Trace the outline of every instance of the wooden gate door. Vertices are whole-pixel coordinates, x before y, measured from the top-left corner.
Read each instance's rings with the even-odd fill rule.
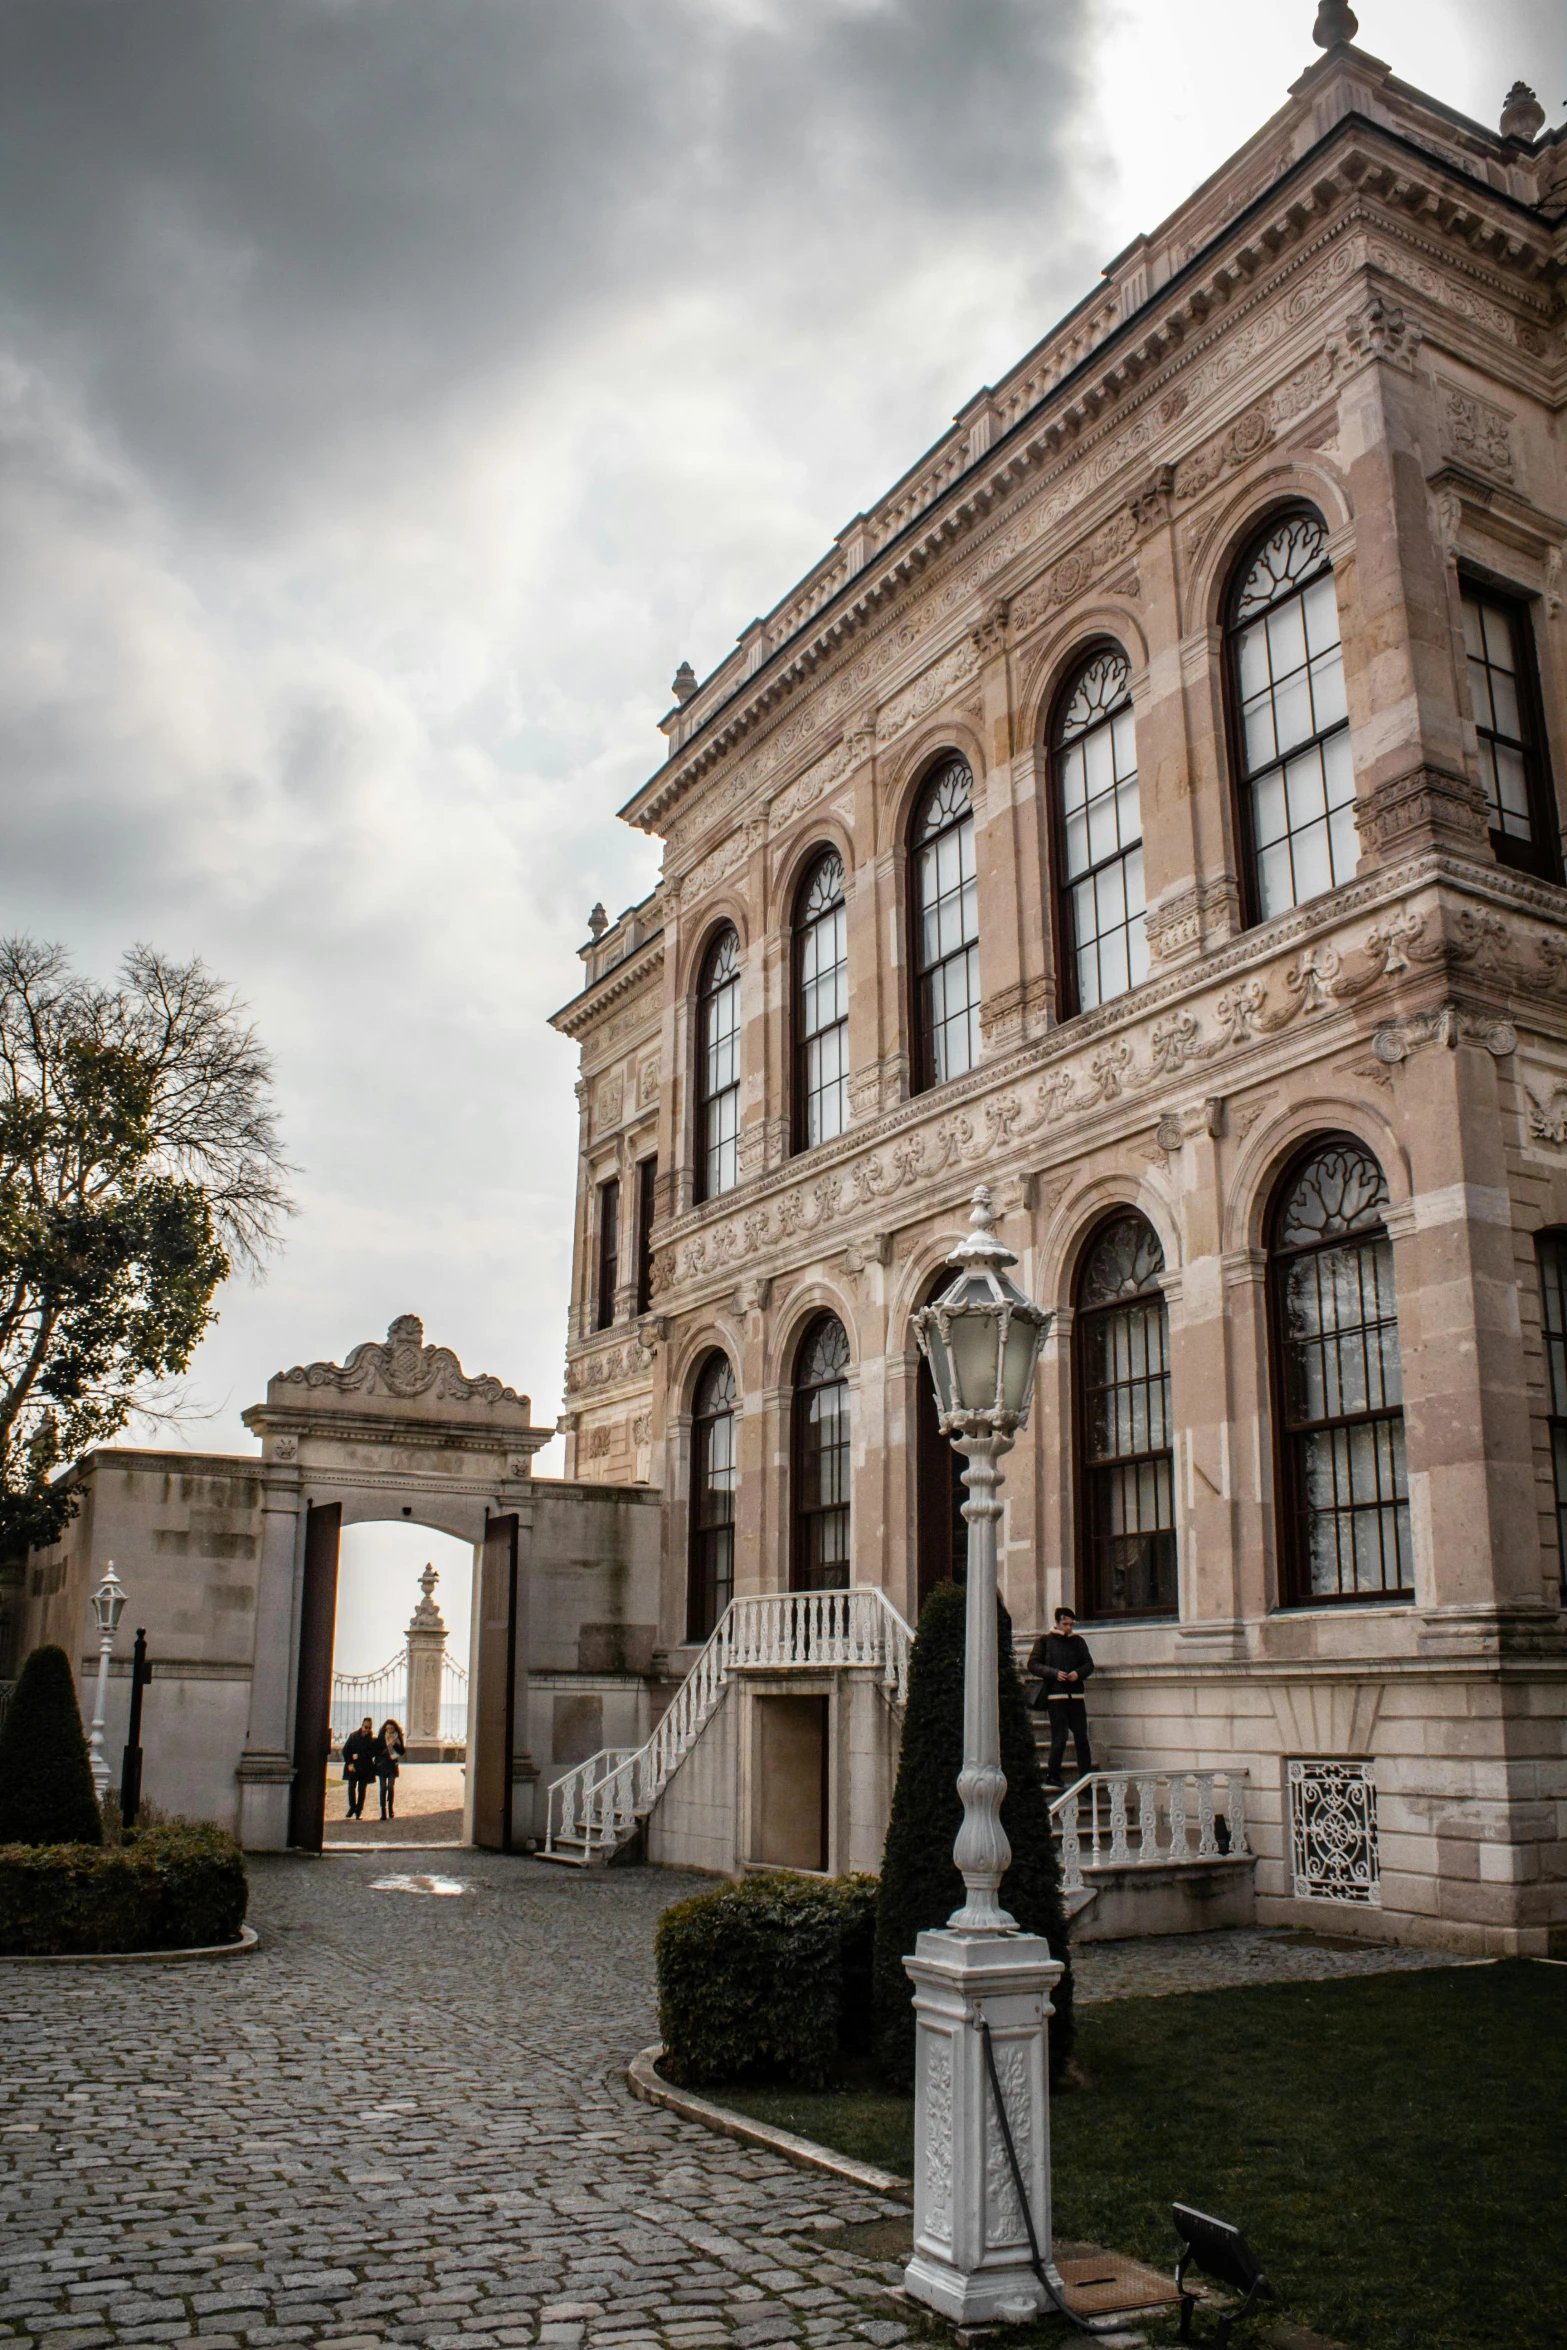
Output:
[[[511,1851],[518,1611],[518,1517],[514,1514],[487,1520],[480,1577],[480,1625],[475,1660],[478,1677],[474,1715],[474,1744],[469,1763],[474,1775],[473,1840],[478,1847]]]
[[[319,1853],[323,1842],[326,1773],[330,1750],[330,1709],[342,1511],[340,1503],[323,1506],[309,1505],[307,1515],[293,1755],[295,1773],[291,1793],[289,1841],[291,1847]]]

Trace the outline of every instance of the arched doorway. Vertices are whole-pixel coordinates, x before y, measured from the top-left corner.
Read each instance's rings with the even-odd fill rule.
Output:
[[[963,1460],[940,1430],[934,1388],[928,1363],[921,1351],[916,1360],[915,1444],[916,1510],[916,1618],[931,1590],[946,1579],[962,1583],[966,1577],[968,1526],[961,1512],[966,1493],[962,1483]],[[943,1266],[919,1301],[923,1308],[953,1282],[951,1269]]]

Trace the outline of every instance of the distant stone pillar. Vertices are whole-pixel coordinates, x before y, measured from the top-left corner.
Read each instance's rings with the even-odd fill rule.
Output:
[[[419,1581],[423,1595],[407,1628],[408,1674],[408,1720],[405,1727],[409,1761],[439,1761],[442,1753],[441,1699],[447,1630],[433,1595],[439,1574],[428,1562]]]

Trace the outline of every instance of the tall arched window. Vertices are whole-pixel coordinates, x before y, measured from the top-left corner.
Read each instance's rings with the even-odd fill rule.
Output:
[[[704,961],[698,991],[696,1183],[697,1200],[707,1200],[733,1187],[738,1179],[740,976],[738,935],[727,926],[711,944]]]
[[[971,773],[966,762],[954,753],[930,777],[917,806],[911,841],[914,882],[916,1057],[915,1081],[918,1090],[939,1084],[970,1069],[979,1057],[979,973],[976,862]]]
[[[1296,1605],[1414,1596],[1393,1253],[1382,1219],[1388,1196],[1383,1172],[1373,1155],[1351,1135],[1319,1137],[1286,1177],[1274,1209],[1271,1258],[1280,1480],[1280,1514],[1285,1597]]]
[[[795,1589],[826,1590],[846,1588],[850,1579],[850,1499],[849,1348],[844,1328],[835,1315],[824,1315],[807,1330],[797,1361],[794,1401],[795,1455]]]
[[[715,1352],[704,1366],[696,1387],[693,1408],[691,1464],[690,1547],[686,1638],[692,1641],[706,1641],[733,1598],[736,1483],[736,1381],[727,1357]]]
[[[799,895],[795,928],[796,1003],[795,1148],[804,1150],[843,1132],[848,1118],[848,985],[844,865],[838,852],[830,849],[816,860]]]
[[[1143,1216],[1127,1209],[1103,1225],[1086,1252],[1078,1278],[1074,1334],[1081,1488],[1079,1547],[1085,1609],[1094,1617],[1172,1615],[1178,1608],[1168,1317],[1161,1281],[1165,1261],[1157,1235]]]
[[[1567,1601],[1567,1232],[1557,1230],[1539,1233],[1536,1243],[1546,1361],[1546,1391],[1552,1459],[1561,1589]]]
[[[1353,878],[1360,849],[1354,821],[1354,785],[1336,598],[1324,523],[1314,512],[1298,511],[1271,523],[1240,566],[1229,609],[1228,643],[1234,764],[1247,872],[1248,918],[1261,921]]]
[[[1117,646],[1102,646],[1088,657],[1060,696],[1054,730],[1055,799],[1057,843],[1057,910],[1064,1015],[1090,1009],[1137,985],[1148,972],[1139,788],[1128,660]]]

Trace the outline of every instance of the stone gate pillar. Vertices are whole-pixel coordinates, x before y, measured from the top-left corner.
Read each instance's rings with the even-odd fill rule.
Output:
[[[408,1684],[407,1760],[420,1762],[439,1761],[442,1755],[441,1704],[447,1630],[433,1595],[439,1575],[428,1562],[419,1581],[422,1597],[407,1628]]]

